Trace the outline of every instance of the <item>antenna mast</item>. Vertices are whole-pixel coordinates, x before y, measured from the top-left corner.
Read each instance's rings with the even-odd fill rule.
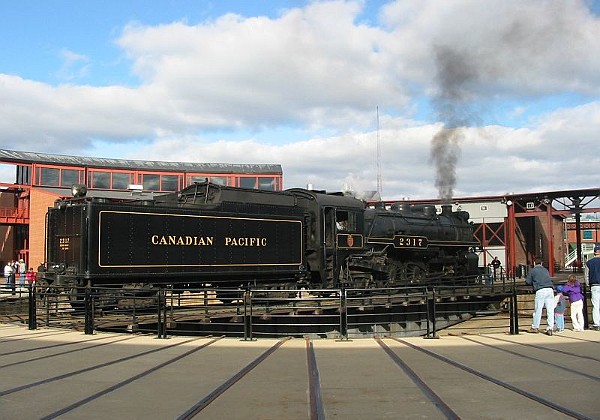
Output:
[[[381,163],[381,155],[380,144],[379,121],[379,115],[378,106],[376,107],[377,117],[377,172],[377,194],[378,192],[380,199],[382,196],[382,186]]]

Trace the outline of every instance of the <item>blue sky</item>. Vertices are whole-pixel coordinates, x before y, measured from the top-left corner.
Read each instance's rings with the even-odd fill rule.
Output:
[[[185,21],[191,25],[215,19],[224,14],[233,12],[248,16],[276,16],[280,9],[304,4],[304,1],[197,1],[193,0],[157,1],[138,0],[134,1],[109,0],[103,1],[85,0],[76,2],[65,0],[41,1],[37,0],[7,1],[3,0],[0,4],[0,30],[4,39],[11,41],[3,43],[3,71],[55,85],[76,79],[79,84],[108,85],[116,83],[136,86],[140,81],[130,73],[130,64],[119,47],[115,45],[114,40],[126,25],[132,22],[139,22],[146,25],[157,25],[177,21]],[[74,63],[70,71],[61,72],[67,63],[63,51],[69,51],[89,57],[93,64],[82,62]],[[86,72],[78,73],[84,66],[90,66]]]
[[[329,191],[349,187],[357,191],[376,189],[377,167],[381,174],[383,198],[434,198],[439,195],[467,196],[598,187],[600,158],[586,152],[596,148],[600,122],[600,1],[493,0],[312,1],[18,1],[0,0],[0,136],[0,148],[63,154],[118,158],[243,163],[281,163],[287,188],[313,184]],[[382,154],[377,166],[377,138]]]

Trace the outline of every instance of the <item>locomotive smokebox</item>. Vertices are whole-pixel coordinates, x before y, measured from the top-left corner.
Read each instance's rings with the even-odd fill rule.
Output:
[[[452,205],[450,204],[444,204],[442,205],[441,206],[441,214],[447,216],[452,215]]]

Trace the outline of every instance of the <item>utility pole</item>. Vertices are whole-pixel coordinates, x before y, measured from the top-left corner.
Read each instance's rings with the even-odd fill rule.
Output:
[[[377,117],[377,146],[376,144],[377,152],[377,163],[376,161],[377,167],[377,192],[379,195],[380,199],[382,199],[382,186],[381,163],[381,156],[380,143],[379,120],[379,116],[378,105],[376,109]]]

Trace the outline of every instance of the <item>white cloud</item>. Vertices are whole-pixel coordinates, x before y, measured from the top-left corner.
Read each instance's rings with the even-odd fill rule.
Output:
[[[73,52],[67,49],[63,49],[60,53],[63,63],[57,74],[58,79],[64,82],[71,82],[87,75],[90,67],[90,60],[87,56]]]
[[[540,0],[507,0],[482,2],[470,0],[459,0],[450,2],[398,0],[384,7],[384,20],[396,36],[389,43],[396,45],[396,57],[405,57],[402,61],[414,79],[435,89],[431,82],[435,76],[435,67],[433,61],[432,46],[447,46],[463,56],[465,62],[477,76],[471,88],[484,95],[499,95],[545,94],[568,90],[596,96],[600,93],[600,55],[591,52],[597,50],[596,40],[600,38],[600,24],[597,16],[592,15],[582,1],[556,2]],[[396,42],[401,39],[409,42]]]

